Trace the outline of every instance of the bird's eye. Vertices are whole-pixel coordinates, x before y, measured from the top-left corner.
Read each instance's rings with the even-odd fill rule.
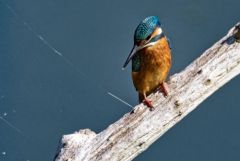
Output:
[[[151,35],[150,35],[145,39],[148,40],[151,38]]]

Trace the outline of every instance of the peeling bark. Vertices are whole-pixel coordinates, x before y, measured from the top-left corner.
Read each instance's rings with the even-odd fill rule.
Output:
[[[198,106],[202,102],[222,86],[240,73],[240,45],[239,41],[240,37],[240,23],[238,23],[229,31],[227,35],[220,40],[207,50],[198,58],[182,71],[170,77],[169,83],[170,92],[168,97],[164,98],[162,94],[158,92],[152,94],[148,97],[153,101],[153,106],[157,108],[153,111],[150,111],[147,107],[142,104],[136,106],[132,112],[126,114],[116,122],[112,124],[107,128],[98,134],[88,129],[81,130],[72,134],[63,136],[58,154],[56,156],[55,161],[129,161],[145,150],[168,130]]]

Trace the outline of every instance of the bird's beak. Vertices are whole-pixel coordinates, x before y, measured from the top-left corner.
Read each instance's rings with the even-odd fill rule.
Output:
[[[152,43],[146,42],[145,45],[141,46],[134,45],[131,51],[131,52],[128,57],[126,61],[123,66],[122,70],[126,69],[125,68],[131,60],[136,54],[138,51],[146,47],[154,45],[154,43]]]
[[[134,56],[137,52],[138,51],[141,49],[136,45],[134,45],[130,53],[127,58],[127,59],[124,64],[122,70],[126,69],[125,68]]]

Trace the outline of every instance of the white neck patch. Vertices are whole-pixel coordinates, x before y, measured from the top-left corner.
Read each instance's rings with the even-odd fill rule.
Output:
[[[157,35],[163,34],[162,33],[162,28],[160,27],[158,28],[157,29]]]

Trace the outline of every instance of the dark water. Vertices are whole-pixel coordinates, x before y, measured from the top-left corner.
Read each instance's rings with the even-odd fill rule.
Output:
[[[173,61],[172,74],[180,71],[225,34],[240,18],[240,0],[222,0],[218,1],[200,0],[196,1],[186,0],[163,1],[157,0],[142,1],[138,0],[130,1],[105,0],[99,1],[89,1],[43,0],[39,1],[27,0],[0,0],[0,149],[0,161],[51,161],[54,157],[58,142],[63,134],[72,133],[81,128],[89,128],[99,133],[111,123],[119,119],[122,115],[131,110],[127,106],[106,94],[109,91],[133,105],[137,103],[137,96],[131,82],[129,66],[124,72],[121,68],[133,44],[133,32],[138,23],[148,15],[157,15],[161,19],[164,31],[172,41]],[[239,99],[239,88],[240,78],[237,77],[204,102],[200,107],[156,142],[150,148],[135,159],[137,161],[157,161],[161,160],[174,161],[236,161],[240,158]]]

